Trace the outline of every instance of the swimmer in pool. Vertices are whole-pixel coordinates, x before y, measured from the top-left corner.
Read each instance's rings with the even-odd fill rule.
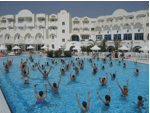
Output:
[[[120,65],[121,62],[118,58],[118,64]]]
[[[40,60],[38,60],[38,63],[35,63],[34,61],[34,65],[37,66],[40,64]]]
[[[111,77],[114,78],[116,77],[116,72],[115,70],[115,74],[112,75],[109,71],[108,73],[110,73]]]
[[[43,74],[43,78],[47,78],[49,73],[51,70],[52,66],[50,66],[50,68],[48,72],[46,74],[46,70],[45,69],[44,73],[38,68],[39,71]]]
[[[32,59],[32,56],[31,53],[29,59]]]
[[[26,68],[26,65],[21,65],[21,62],[20,64],[20,68],[22,72],[24,72]]]
[[[106,63],[106,58],[105,58],[101,60],[104,62],[102,63]]]
[[[58,63],[56,60],[55,64],[58,65],[59,64],[59,60]]]
[[[25,72],[27,71],[22,72],[22,74],[25,78],[28,74],[29,76],[29,66],[28,68],[28,73]]]
[[[6,73],[10,72],[9,71],[9,65],[7,64],[6,63],[5,68]]]
[[[84,100],[82,103],[82,106],[84,107],[81,107],[80,102],[78,98],[78,96],[76,92],[76,96],[78,103],[80,109],[81,109],[81,113],[87,113],[89,109],[90,105],[90,92],[88,90],[88,106],[87,104]]]
[[[94,68],[92,74],[96,74],[97,71],[96,68]]]
[[[9,66],[11,66],[13,61],[13,57],[12,60],[9,61],[7,57],[7,62]]]
[[[58,90],[59,86],[62,76],[60,76],[60,78],[58,82],[58,86],[56,83],[53,83],[53,87],[51,84],[48,79],[49,78],[46,79],[50,86],[52,91],[54,92]]]
[[[62,66],[61,64],[60,70],[61,73],[64,74],[66,70],[65,67],[63,70],[62,68],[61,70]]]
[[[77,74],[79,71],[78,67],[74,67],[76,68],[72,68],[76,71]]]
[[[65,62],[65,69],[68,70],[69,70],[70,66],[69,62],[67,65]]]
[[[76,80],[76,75],[72,75],[71,77],[71,75],[73,71],[71,71],[70,76],[71,81],[68,82],[67,85],[71,83],[72,81]]]
[[[147,101],[147,99],[145,97],[139,96],[138,97],[138,103],[136,104],[135,102],[131,102],[137,105],[137,107],[143,106],[144,104],[143,105],[144,101]],[[144,98],[144,100],[142,99]]]
[[[99,77],[99,80],[102,85],[105,85],[107,83],[108,79],[108,73],[106,71],[106,80],[105,78]],[[102,78],[102,82],[101,80]]]
[[[30,63],[29,62],[29,64],[32,70],[34,70],[37,66],[32,65],[31,67]]]
[[[50,66],[49,61],[48,63],[47,61],[46,66]]]
[[[41,69],[45,69],[46,65],[46,62],[43,66],[42,64],[42,68],[39,64],[39,66]]]
[[[37,100],[36,104],[46,104],[46,101],[44,99],[46,98],[47,94],[47,88],[46,83],[44,83],[45,87],[45,93],[43,97],[43,91],[39,91],[39,96],[37,95],[36,86],[37,84],[36,83],[34,84],[35,96]]]
[[[124,69],[126,66],[126,59],[124,63],[123,64]]]
[[[100,66],[103,71],[105,67],[104,66],[103,67],[101,63]]]
[[[105,103],[106,107],[107,105],[108,107],[111,100],[111,96],[110,87],[109,89],[109,95],[105,95],[105,99],[104,101],[100,95],[99,96],[99,91],[97,91],[97,94],[101,100]]]
[[[84,67],[84,63],[82,63],[79,65],[80,69],[83,69]]]
[[[129,95],[127,94],[128,92],[128,80],[130,79],[127,79],[127,86],[123,86],[123,90],[121,87],[119,83],[117,82],[119,81],[116,81],[119,87],[124,95]]]
[[[139,70],[137,68],[135,73],[135,69],[134,67],[133,72],[138,75],[139,74]]]
[[[111,66],[113,66],[113,62],[111,60],[111,63],[106,62]]]
[[[29,84],[29,74],[28,76],[28,80],[24,80],[23,74],[22,76],[24,84]]]
[[[90,59],[88,60],[87,58],[87,61],[92,63],[92,59]]]
[[[137,61],[134,61],[135,64],[137,64]]]

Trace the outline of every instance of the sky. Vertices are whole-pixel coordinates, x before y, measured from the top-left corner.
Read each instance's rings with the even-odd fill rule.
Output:
[[[136,11],[134,12],[141,10],[148,10],[149,8],[149,1],[43,1],[45,2],[41,1],[0,1],[0,16],[8,15],[10,14],[15,15],[19,13],[22,9],[26,9],[30,10],[33,14],[44,13],[47,15],[56,14],[58,14],[61,10],[65,10],[70,13],[72,18],[75,17],[77,17],[82,18],[86,16],[92,18],[96,18],[100,16],[111,15],[112,15],[115,10],[119,9],[123,9],[127,11],[127,12],[131,12]]]

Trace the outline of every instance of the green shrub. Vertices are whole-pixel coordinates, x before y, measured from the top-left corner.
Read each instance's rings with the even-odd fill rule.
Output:
[[[53,57],[53,51],[47,51],[46,54],[47,52],[47,57]]]
[[[64,51],[65,58],[66,57],[71,57],[72,56],[71,51]]]

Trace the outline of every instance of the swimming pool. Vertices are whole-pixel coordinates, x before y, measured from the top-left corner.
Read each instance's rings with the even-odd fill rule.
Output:
[[[88,101],[88,96],[87,92],[90,91],[90,104],[89,113],[98,113],[102,112],[115,113],[134,113],[139,111],[136,106],[132,101],[138,102],[136,98],[140,95],[146,97],[147,101],[144,102],[144,109],[141,109],[142,112],[145,113],[149,112],[149,65],[139,63],[135,66],[134,62],[126,61],[127,67],[123,69],[123,65],[118,66],[118,60],[113,59],[113,65],[112,67],[105,63],[104,65],[101,60],[98,61],[94,58],[93,61],[99,64],[103,64],[106,69],[102,70],[98,66],[98,71],[96,75],[92,75],[93,68],[91,66],[89,62],[85,59],[85,66],[83,70],[80,70],[76,80],[78,82],[73,82],[67,86],[67,84],[70,80],[69,74],[74,69],[72,65],[69,70],[63,75],[60,83],[58,93],[54,95],[49,85],[46,80],[43,79],[43,75],[39,72],[37,68],[34,70],[29,69],[30,80],[28,85],[23,84],[21,77],[20,64],[21,58],[25,61],[28,56],[22,56],[24,57],[13,57],[13,62],[9,70],[8,75],[4,70],[3,65],[3,61],[7,60],[6,58],[0,59],[0,81],[1,87],[11,108],[14,113],[45,113],[78,113],[81,111],[78,104],[75,94],[77,93],[81,105],[83,101]],[[59,69],[62,64],[55,65],[51,63],[51,59],[44,58],[35,56],[35,62],[39,62],[37,61],[40,60],[41,66],[45,62],[49,62],[53,67],[48,77],[52,85],[54,82],[58,83],[59,78],[61,74],[60,73]],[[36,101],[34,90],[34,84],[37,83],[37,94],[40,90],[45,91],[44,87],[44,83],[48,84],[47,85],[47,96],[45,100],[50,104],[45,105],[43,104],[39,105],[35,105]],[[101,86],[98,77],[106,77],[106,72],[116,73],[115,72],[117,69],[117,76],[113,81],[108,73],[108,79],[107,86]],[[128,96],[124,97],[121,97],[121,91],[116,82],[117,79],[122,87],[126,84],[128,78],[129,80],[129,89]],[[105,106],[103,102],[102,102],[97,95],[97,90],[104,100],[105,95],[109,93],[109,88],[111,88],[111,101],[109,107]],[[139,74],[138,76],[133,73],[133,68],[139,68]],[[28,60],[27,68],[29,65],[29,61],[32,66],[32,63]],[[48,71],[49,67],[47,65],[46,70]],[[67,64],[70,59],[66,59]],[[74,70],[72,74],[76,74]],[[11,60],[11,58],[8,59]]]

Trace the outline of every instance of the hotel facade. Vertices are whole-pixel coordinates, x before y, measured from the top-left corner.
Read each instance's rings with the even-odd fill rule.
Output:
[[[111,15],[100,16],[96,18],[92,18],[86,17],[82,18],[76,17],[72,18],[70,13],[64,10],[62,10],[57,14],[45,15],[47,14],[34,14],[30,11],[26,9],[20,11],[17,15],[6,15],[0,17],[0,46],[6,46],[8,51],[11,51],[13,46],[17,45],[21,47],[25,51],[27,50],[27,46],[31,45],[35,47],[35,51],[40,50],[43,45],[47,46],[50,49],[58,49],[58,46],[63,46],[67,50],[69,50],[71,46],[75,46],[76,45],[80,47],[83,46],[87,46],[93,42],[89,40],[95,41],[99,46],[104,38],[108,41],[106,43],[107,45],[107,51],[109,51],[115,47],[115,41],[120,40],[121,45],[126,45],[131,51],[135,51],[140,48],[144,46],[149,46],[149,10],[143,10],[135,12],[131,12],[129,13],[122,9],[119,9],[113,12],[113,14]]]

